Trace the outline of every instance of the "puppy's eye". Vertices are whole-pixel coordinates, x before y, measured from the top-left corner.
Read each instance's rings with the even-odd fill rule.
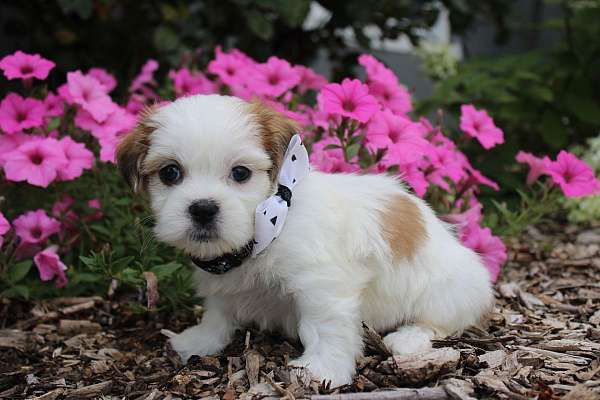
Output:
[[[179,166],[175,164],[169,164],[159,170],[159,177],[162,182],[166,185],[173,185],[177,183],[181,180],[182,176],[181,170]]]
[[[247,168],[243,166],[234,166],[231,171],[231,175],[232,179],[239,183],[245,182],[249,179],[251,175],[251,171]]]

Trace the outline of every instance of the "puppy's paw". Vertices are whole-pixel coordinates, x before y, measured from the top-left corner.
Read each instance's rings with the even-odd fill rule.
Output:
[[[405,326],[400,328],[396,331],[385,336],[383,340],[393,354],[402,355],[408,355],[422,353],[432,349],[431,339],[433,339],[434,335],[433,331],[429,329],[417,326]]]
[[[193,355],[203,356],[215,353],[221,350],[222,346],[217,345],[206,333],[196,327],[192,327],[169,339],[169,342],[173,350],[177,352],[183,363],[187,363],[188,359]]]
[[[329,362],[325,362],[321,357],[313,356],[302,356],[302,357],[292,360],[288,365],[292,367],[299,367],[304,368],[309,371],[313,378],[321,382],[324,381],[330,381],[332,388],[352,383],[352,379],[355,372],[355,363],[346,363],[335,360],[329,360]]]

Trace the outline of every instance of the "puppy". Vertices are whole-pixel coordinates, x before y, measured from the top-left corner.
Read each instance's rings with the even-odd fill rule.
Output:
[[[256,256],[251,256],[257,206],[278,191],[278,176],[290,140],[298,129],[294,123],[263,105],[221,95],[198,95],[183,98],[163,107],[146,110],[134,131],[124,138],[117,151],[118,166],[136,192],[147,192],[156,221],[155,234],[158,239],[183,250],[198,266],[196,274],[199,295],[205,298],[205,311],[201,322],[171,339],[171,344],[185,362],[192,355],[207,355],[219,352],[229,343],[235,330],[245,324],[255,324],[262,329],[277,330],[292,338],[299,338],[304,347],[304,354],[290,363],[308,369],[315,378],[330,380],[334,386],[350,383],[363,348],[361,321],[385,334],[384,341],[394,353],[406,355],[431,349],[431,339],[458,332],[474,324],[490,309],[493,299],[489,274],[476,253],[464,247],[424,201],[407,192],[397,179],[383,175],[328,174],[312,171],[294,188],[286,219],[278,237]]]

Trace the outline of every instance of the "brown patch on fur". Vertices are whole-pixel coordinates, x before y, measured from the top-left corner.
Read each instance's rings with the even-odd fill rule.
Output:
[[[262,144],[272,161],[273,167],[269,172],[272,181],[275,182],[291,137],[300,130],[297,123],[274,110],[259,101],[254,100],[249,106],[249,112],[254,117],[257,124],[259,125]]]
[[[382,224],[384,236],[388,242],[393,254],[394,261],[413,258],[419,247],[427,237],[425,226],[421,212],[416,203],[407,196],[403,195],[396,195],[387,203],[388,209],[382,214]]]
[[[123,176],[132,188],[135,193],[140,192],[146,185],[146,175],[141,173],[141,166],[144,159],[150,146],[151,134],[155,131],[156,127],[151,124],[150,119],[155,109],[152,107],[146,107],[140,114],[137,125],[130,133],[123,137],[117,148],[116,155],[117,164]]]

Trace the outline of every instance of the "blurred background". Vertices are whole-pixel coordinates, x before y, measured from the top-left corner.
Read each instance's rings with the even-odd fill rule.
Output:
[[[163,71],[180,66],[204,67],[213,56],[215,45],[240,49],[261,62],[273,54],[295,63],[309,65],[332,80],[353,73],[361,75],[355,61],[359,52],[371,52],[394,70],[417,102],[416,112],[432,116],[443,107],[450,123],[455,122],[461,103],[472,103],[488,110],[506,134],[507,143],[493,150],[479,167],[506,187],[517,187],[520,179],[503,167],[512,161],[517,149],[552,154],[568,145],[585,144],[585,139],[599,134],[600,126],[600,0],[388,0],[366,1],[329,0],[198,0],[194,1],[74,0],[33,0],[26,2],[0,2],[0,55],[20,50],[39,54],[57,62],[56,80],[69,70],[101,66],[117,76],[119,82],[129,82],[148,58],[157,58]],[[127,89],[123,84],[117,90],[124,98]]]

